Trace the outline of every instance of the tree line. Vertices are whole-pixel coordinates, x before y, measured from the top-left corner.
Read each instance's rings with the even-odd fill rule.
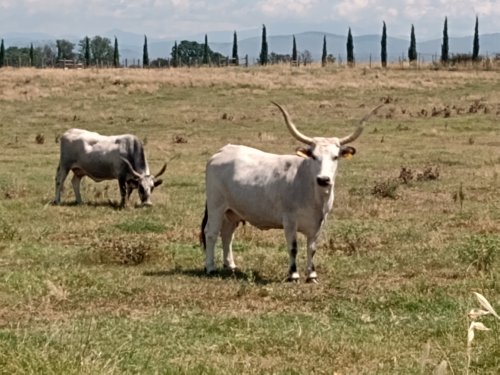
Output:
[[[91,38],[86,36],[76,44],[64,39],[56,40],[55,44],[48,44],[34,48],[33,43],[28,47],[21,47],[11,46],[5,50],[3,38],[0,43],[0,67],[9,66],[56,67],[69,62],[77,62],[85,67],[92,66],[119,67],[124,65],[120,61],[118,41],[115,36],[113,45],[109,38],[98,36]],[[175,42],[171,50],[169,58],[160,58],[150,61],[149,57],[147,36],[144,36],[143,53],[142,60],[129,62],[125,60],[125,67],[136,67],[164,66],[173,67],[199,65],[219,65],[223,64],[240,65],[237,34],[235,30],[233,37],[233,44],[231,58],[209,49],[207,33],[203,44],[192,41],[183,40],[179,43]],[[283,55],[268,51],[267,34],[266,26],[263,24],[261,48],[258,60],[259,65],[266,65],[272,63],[289,62],[296,65],[311,63],[312,59],[311,54],[307,49],[298,54],[295,35],[292,39],[292,48],[291,55]],[[444,22],[440,61],[443,65],[451,62],[474,61],[480,61],[479,48],[479,32],[478,19],[476,15],[473,43],[472,54],[461,54],[450,57],[448,42],[448,21],[446,16]],[[385,20],[382,26],[380,57],[381,67],[387,67],[387,30]],[[411,24],[410,37],[410,44],[408,50],[408,61],[412,64],[417,61],[418,56],[416,44],[415,27]],[[350,26],[347,35],[346,48],[347,63],[350,67],[355,65],[354,43]],[[326,34],[323,39],[323,48],[321,56],[321,62],[322,66],[335,62],[335,58],[327,52]],[[248,56],[244,64],[248,65]]]

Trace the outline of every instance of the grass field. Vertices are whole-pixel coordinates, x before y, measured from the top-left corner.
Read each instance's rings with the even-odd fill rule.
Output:
[[[492,331],[476,332],[467,366],[468,311],[479,306],[472,292],[482,293],[499,312],[500,306],[500,71],[406,69],[330,68],[282,66],[263,68],[148,70],[0,70],[0,374],[236,374],[466,374],[500,374],[500,324],[490,315],[479,319]],[[278,153],[292,153],[298,145],[289,133],[271,99],[285,105],[301,132],[314,136],[343,136],[350,132],[360,118],[379,103],[386,102],[354,145],[358,153],[339,167],[334,208],[323,230],[316,259],[319,285],[286,283],[288,260],[283,231],[260,231],[247,225],[236,231],[235,259],[240,271],[208,278],[203,275],[204,255],[197,242],[204,206],[204,169],[207,158],[226,143],[239,143]],[[153,192],[153,208],[115,208],[119,197],[117,182],[83,182],[82,194],[87,203],[76,207],[69,177],[61,206],[50,206],[59,154],[58,136],[72,126],[108,134],[135,133],[144,141],[152,172],[170,159],[163,185]],[[299,271],[305,272],[304,238],[299,236]]]

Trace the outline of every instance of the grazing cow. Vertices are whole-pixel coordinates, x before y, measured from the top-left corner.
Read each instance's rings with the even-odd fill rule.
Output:
[[[56,176],[54,204],[59,204],[64,182],[70,170],[73,172],[72,184],[77,203],[82,203],[80,191],[80,181],[85,175],[97,182],[107,180],[118,179],[121,197],[120,207],[125,206],[133,190],[137,187],[141,203],[146,206],[151,206],[151,194],[154,188],[162,183],[162,179],[156,179],[166,170],[166,162],[158,174],[151,176],[145,156],[143,145],[136,136],[127,134],[126,135],[106,136],[80,129],[70,129],[63,134],[60,139],[60,160]]]
[[[342,138],[309,137],[299,132],[292,122],[288,113],[282,106],[273,102],[282,113],[288,129],[297,140],[308,146],[297,150],[296,155],[280,155],[268,153],[250,147],[228,144],[211,157],[206,165],[206,206],[201,228],[200,238],[206,253],[205,269],[207,273],[215,272],[214,250],[217,239],[220,233],[222,240],[224,268],[235,269],[232,251],[233,234],[239,223],[247,221],[258,228],[264,230],[278,228],[284,229],[289,255],[288,279],[296,282],[299,278],[296,264],[297,248],[297,232],[303,233],[307,239],[307,281],[316,282],[317,275],[313,261],[320,230],[332,208],[334,197],[334,184],[339,157],[350,157],[356,152],[355,148],[346,145],[359,137],[367,120],[380,106],[374,109],[362,119],[353,133]]]

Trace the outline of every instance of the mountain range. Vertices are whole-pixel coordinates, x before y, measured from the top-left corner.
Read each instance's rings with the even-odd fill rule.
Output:
[[[346,36],[312,31],[295,34],[298,53],[308,50],[315,62],[321,58],[323,43],[323,37],[326,37],[328,54],[332,54],[335,58],[346,59]],[[121,59],[133,60],[142,58],[144,35],[126,32],[119,30],[111,30],[100,36],[108,37],[112,41],[117,37]],[[36,46],[50,43],[55,44],[55,39],[65,39],[77,44],[82,37],[68,36],[55,37],[47,34],[37,33],[11,33],[1,36],[5,41],[6,47],[11,46],[25,47],[32,43]],[[371,60],[380,61],[380,35],[362,35],[353,37],[355,58],[359,62]],[[238,34],[238,51],[240,58],[248,55],[250,65],[257,61],[261,46],[261,37],[258,30],[248,30]],[[231,55],[233,34],[227,31],[208,35],[209,46],[214,51],[226,56]],[[175,41],[148,36],[148,52],[151,60],[161,57],[169,57]],[[436,39],[419,42],[417,34],[417,51],[421,59],[427,62],[440,57],[442,39]],[[410,40],[388,36],[387,41],[388,61],[397,61],[401,58],[406,59]],[[267,39],[269,52],[280,54],[291,54],[293,35],[268,35]],[[480,35],[480,54],[492,56],[500,52],[500,33]],[[449,54],[472,53],[473,36],[466,37],[449,37]],[[193,40],[203,44],[205,35],[195,35],[179,40]],[[223,41],[226,36],[227,43]]]

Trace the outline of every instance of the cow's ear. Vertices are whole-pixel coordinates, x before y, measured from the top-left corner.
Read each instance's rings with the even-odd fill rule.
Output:
[[[163,182],[163,180],[161,179],[157,179],[159,180],[155,180],[154,183],[154,187],[156,187],[162,184]]]
[[[356,153],[356,149],[352,147],[348,146],[344,146],[346,147],[342,147],[340,151],[340,156],[343,158],[350,159]]]
[[[310,149],[300,148],[300,147],[296,149],[296,155],[304,158],[308,158],[312,157],[312,153]]]

